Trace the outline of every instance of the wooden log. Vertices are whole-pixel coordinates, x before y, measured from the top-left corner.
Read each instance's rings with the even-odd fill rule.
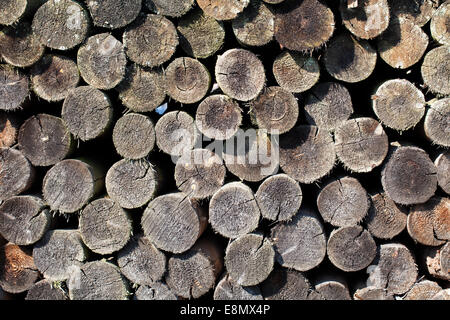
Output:
[[[223,269],[222,253],[214,242],[206,239],[202,239],[193,247],[188,251],[182,254],[173,255],[168,262],[168,270],[166,278],[167,284],[173,293],[183,298],[192,299],[198,298],[207,293],[210,289],[214,287],[217,278]]]
[[[165,254],[157,249],[147,238],[142,235],[138,235],[131,238],[127,245],[117,254],[117,262],[122,274],[135,284],[151,286],[156,282],[160,281],[166,271],[166,258]]]
[[[231,277],[241,286],[253,286],[262,282],[268,277],[272,270],[274,265],[275,252],[270,241],[261,234],[254,233],[241,236],[233,241],[227,246],[224,259],[226,268]]]
[[[121,28],[129,24],[135,20],[142,8],[142,0],[108,0],[99,2],[95,1],[90,1],[86,3],[95,26],[113,29]]]
[[[434,248],[429,248],[425,254],[425,261],[428,273],[434,278],[446,280],[450,280],[450,244],[448,241],[446,244],[440,247]]]
[[[129,295],[127,282],[120,273],[119,268],[111,263],[104,261],[95,261],[91,262],[88,262],[72,273],[67,283],[70,300],[127,300]]]
[[[354,6],[349,7],[347,1],[341,0],[340,6],[339,8],[342,19],[345,26],[352,34],[359,38],[366,39],[371,39],[375,38],[384,32],[388,28],[390,19],[390,8],[388,4],[388,0],[368,0],[360,1]]]
[[[427,246],[438,246],[443,245],[446,241],[450,240],[450,199],[448,198],[434,197],[425,203],[413,206],[410,211],[407,221],[407,229],[410,236],[416,241]]]
[[[225,29],[223,23],[204,13],[203,10],[196,8],[179,20],[177,28],[180,38],[180,45],[186,54],[201,59],[207,58],[215,54],[223,45],[225,38]]]
[[[230,49],[218,57],[215,69],[215,75],[217,83],[224,93],[234,99],[241,101],[248,101],[257,97],[262,90],[264,86],[266,78],[263,64],[254,53],[243,49]]]
[[[194,6],[195,0],[168,0],[170,1],[164,0],[145,0],[145,3],[148,9],[161,15],[173,17],[180,17],[186,14]]]
[[[258,46],[263,46],[271,42],[274,36],[274,22],[275,16],[271,9],[260,0],[251,0],[248,6],[236,19],[232,20],[232,28],[235,36],[239,43],[245,46],[255,47]]]
[[[393,201],[399,204],[407,205],[423,203],[429,200],[434,194],[437,188],[437,181],[436,168],[426,152],[420,148],[409,146],[395,148],[383,168],[381,181],[385,192]]]
[[[123,105],[133,111],[138,112],[151,112],[164,102],[166,95],[165,89],[163,85],[163,76],[161,71],[157,69],[148,69],[132,64],[126,68],[124,80],[116,87],[119,92],[119,97]]]
[[[284,51],[275,58],[272,70],[278,84],[285,90],[295,93],[300,93],[308,90],[318,82],[320,75],[320,68],[317,59],[314,57],[301,54],[296,52],[288,51]]]
[[[33,256],[37,269],[43,274],[45,278],[55,281],[63,281],[69,279],[73,272],[83,265],[88,256],[88,251],[83,242],[79,230],[64,230],[52,230],[46,233],[43,239],[34,246],[33,252]]]
[[[396,130],[405,131],[417,125],[425,114],[425,98],[423,93],[413,84],[407,80],[403,79],[393,79],[385,82],[379,86],[374,96],[372,96],[372,106],[376,115],[384,125]]]
[[[306,119],[308,123],[330,131],[334,131],[348,119],[353,113],[353,106],[351,97],[349,92],[345,86],[336,82],[324,82],[313,87],[307,97],[304,108]]]
[[[8,243],[0,248],[0,287],[6,292],[15,294],[24,292],[30,289],[38,279],[39,275],[30,252],[28,249],[23,248],[11,243]]]
[[[314,290],[308,295],[308,300],[351,300],[349,289],[347,284],[345,280],[338,277],[334,278],[333,276],[322,276],[323,279],[318,280],[314,287]]]
[[[20,128],[18,136],[18,146],[21,151],[34,166],[49,166],[53,165],[67,157],[71,152],[74,145],[72,137],[65,124],[61,118],[46,114],[39,114],[31,117],[24,122]]]
[[[65,56],[49,54],[44,56],[41,60],[34,65],[31,70],[31,86],[35,94],[41,98],[48,101],[59,101],[66,98],[71,90],[76,88],[80,79],[78,67],[73,60]]]
[[[332,231],[327,243],[327,255],[333,265],[342,270],[348,272],[356,272],[368,267],[375,257],[377,252],[377,245],[369,232],[360,226],[353,226],[351,227],[343,227]]]
[[[90,250],[101,255],[107,255],[120,250],[125,246],[131,237],[132,229],[131,217],[128,212],[123,209],[116,203],[110,199],[106,198],[101,198],[89,203],[83,210],[80,216],[79,223],[79,228],[83,241]]]
[[[369,275],[367,282],[367,286],[373,286],[377,288],[385,289],[390,293],[398,295],[406,293],[413,285],[416,281],[418,274],[417,267],[409,249],[404,245],[396,243],[390,243],[386,244],[382,244],[379,248],[379,251],[373,265],[372,265],[367,268],[367,272]]]
[[[218,190],[212,197],[209,204],[209,222],[214,230],[223,236],[232,239],[240,237],[255,230],[258,226],[261,213],[251,189],[241,182],[233,182],[225,185]],[[237,280],[232,274],[229,275]]]
[[[308,184],[312,183],[328,174],[334,166],[336,157],[334,143],[332,137],[327,131],[314,126],[305,125],[301,125],[294,128],[284,135],[280,136],[280,165],[283,171],[292,178],[302,183]]]
[[[282,134],[287,132],[294,127],[298,119],[299,109],[297,100],[293,94],[277,86],[272,86],[264,89],[264,91],[254,100],[250,104],[250,114],[258,128],[266,130],[271,134]]]
[[[62,118],[70,132],[74,135],[74,137],[83,141],[86,141],[94,139],[104,134],[111,124],[113,115],[112,104],[107,95],[101,91],[91,86],[80,86],[70,91],[70,92],[64,101],[62,109]]]
[[[324,64],[327,71],[335,79],[350,83],[354,83],[362,81],[368,78],[373,72],[375,68],[377,59],[377,53],[370,44],[370,43],[365,40],[357,40],[349,33],[341,33],[334,37],[330,42],[325,51],[324,58]]]
[[[174,253],[182,253],[190,249],[201,235],[206,228],[207,224],[207,216],[203,209],[199,207],[198,203],[190,199],[182,193],[173,193],[160,196],[151,201],[145,211],[142,217],[141,223],[144,233],[155,246],[162,250]]]
[[[26,99],[29,95],[29,82],[28,77],[21,72],[8,65],[0,64],[0,109],[7,111],[14,111],[21,108]]]
[[[437,10],[433,15],[431,19],[430,28],[432,38],[439,43],[443,45],[450,45],[450,35],[448,31],[449,20],[450,2],[446,1],[447,2],[442,3]]]
[[[175,179],[177,187],[180,191],[186,194],[189,198],[198,199],[202,199],[210,197],[221,188],[224,183],[226,169],[221,158],[215,153],[206,149],[195,149],[181,156],[177,162],[175,168]]]
[[[3,60],[11,65],[18,67],[29,67],[38,61],[42,56],[44,52],[45,46],[41,44],[36,36],[32,31],[30,23],[24,21],[16,25],[17,26],[5,27],[0,33],[0,52]]]
[[[103,187],[103,180],[104,174],[99,167],[93,164],[88,160],[67,159],[60,162],[48,170],[43,180],[42,191],[45,202],[50,206],[51,210],[63,213],[73,213],[83,208]]]
[[[237,102],[225,95],[218,94],[209,96],[202,101],[199,105],[196,112],[195,122],[197,127],[202,134],[209,138],[217,140],[225,140],[229,139],[236,134],[242,122],[242,110]]]
[[[374,287],[371,286],[356,290],[353,296],[354,301],[355,300],[379,300],[377,301],[384,300],[395,300],[393,294],[388,292],[387,291],[387,290]]]
[[[42,199],[36,196],[15,196],[17,197],[12,197],[3,202],[0,208],[0,234],[9,242],[19,245],[30,245],[35,243],[41,239],[50,227],[51,221],[50,213]]]
[[[379,122],[371,118],[365,117],[345,121],[341,126],[336,129],[335,134],[335,148],[338,159],[342,162],[345,167],[354,172],[364,173],[369,172],[382,164],[388,153],[389,147],[389,139],[382,126]]]
[[[358,6],[358,0],[347,0],[347,8],[357,8]]]
[[[123,116],[117,121],[114,127],[112,137],[115,148],[118,154],[124,158],[127,159],[137,160],[145,157],[154,149],[156,138],[154,125],[151,119],[144,115],[134,113],[130,113]]]
[[[289,0],[276,7],[275,26],[275,39],[283,46],[290,50],[301,51],[313,50],[319,48],[327,42],[333,34],[335,27],[335,21],[333,13],[327,5],[320,1],[316,0],[306,0],[301,2]]]
[[[450,300],[450,289],[443,289],[434,296],[431,300]]]
[[[166,18],[162,16],[151,14],[146,15],[141,15],[130,25],[126,29],[123,34],[123,43],[125,47],[125,51],[129,59],[138,64],[143,66],[154,67],[158,66],[169,60],[174,53],[179,42],[176,29],[172,22]]]
[[[271,4],[278,4],[284,1],[285,0],[262,0],[266,3]]]
[[[212,17],[217,20],[230,20],[235,19],[238,15],[240,13],[250,4],[250,0],[242,0],[238,1],[232,0],[197,0],[198,6],[203,10],[205,14]]]
[[[136,291],[134,297],[135,300],[178,300],[178,297],[170,290],[166,284],[160,282],[156,282],[149,286],[140,286]]]
[[[442,190],[448,194],[450,194],[450,152],[444,152],[439,155],[436,159],[434,163],[437,169],[437,175],[438,183]]]
[[[375,237],[379,239],[392,239],[403,231],[406,227],[408,210],[403,207],[399,206],[383,192],[370,195],[371,201],[371,205],[367,216],[365,220],[369,232]]]
[[[0,14],[0,24],[5,25],[12,25],[17,22],[21,19],[29,15],[39,6],[44,2],[41,0],[5,0],[2,4],[2,11]]]
[[[9,148],[0,148],[0,202],[26,191],[31,187],[35,176],[35,172],[34,168],[21,151]]]
[[[156,139],[156,143],[160,150],[172,156],[180,156],[186,152],[198,146],[200,139],[200,135],[192,117],[184,111],[173,111],[166,114],[159,119],[155,126]]]
[[[260,209],[263,218],[274,221],[286,221],[291,219],[298,211],[302,203],[303,197],[302,190],[299,183],[285,174],[279,174],[267,178],[259,187],[255,195],[255,198]]]
[[[36,12],[33,18],[32,25],[32,29],[42,44],[52,49],[67,50],[71,49],[82,43],[86,38],[88,34],[90,22],[88,12],[78,3],[71,0],[49,0],[44,3]]]
[[[165,83],[167,92],[170,97],[179,102],[185,104],[192,104],[198,102],[203,99],[208,92],[211,84],[211,77],[207,68],[200,61],[187,57],[180,57],[171,62],[165,71]]]
[[[450,81],[447,76],[450,68],[450,46],[446,46],[441,46],[433,49],[426,54],[421,68],[421,72],[424,83],[433,93],[445,95],[450,95]]]
[[[25,300],[30,300],[34,301],[38,300],[42,300],[59,301],[68,300],[68,296],[60,287],[56,287],[49,279],[44,279],[34,284],[28,291]]]
[[[13,114],[1,111],[0,114],[0,148],[8,148],[16,144],[17,140],[18,130],[19,132],[20,123],[18,117]]]
[[[425,136],[435,144],[446,147],[450,147],[450,131],[449,127],[450,117],[450,98],[446,98],[435,101],[429,108],[425,117],[424,128]]]
[[[429,42],[429,39],[427,35],[420,27],[410,20],[406,18],[393,18],[388,28],[377,40],[377,45],[380,56],[387,64],[394,68],[402,69],[406,69],[414,65],[421,59],[425,52]]]
[[[439,4],[439,1],[433,0],[421,0],[417,1],[399,0],[388,0],[389,5],[393,16],[407,18],[420,27],[423,27],[435,14],[435,12]]]
[[[261,285],[261,290],[265,300],[307,300],[307,298],[311,289],[308,279],[300,272],[283,268],[279,268],[274,270],[269,276]]]
[[[323,226],[316,213],[309,209],[301,209],[291,221],[284,223],[280,223],[271,229],[271,240],[273,243],[276,254],[276,260],[281,266],[294,269],[303,272],[313,269],[321,263],[325,257],[326,253],[326,236]]]
[[[422,281],[415,283],[413,286],[406,294],[402,299],[403,300],[430,300],[443,289],[435,282],[427,280],[422,280]]]
[[[370,204],[368,198],[367,192],[357,179],[350,177],[345,177],[331,180],[320,192],[317,198],[317,203],[318,209],[323,219],[334,226],[339,227],[346,227],[355,226],[361,222],[367,214]]]
[[[214,291],[214,300],[224,301],[225,300],[263,300],[263,295],[262,297],[261,291],[258,286],[254,286],[246,287],[240,285],[232,278],[226,273],[218,283]]]

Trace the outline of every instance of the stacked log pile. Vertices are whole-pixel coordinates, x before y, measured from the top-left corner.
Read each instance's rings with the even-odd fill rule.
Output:
[[[173,300],[177,299],[258,300],[404,300],[450,299],[450,28],[450,0],[163,0],[3,0],[0,21],[0,299],[59,300],[102,299]]]

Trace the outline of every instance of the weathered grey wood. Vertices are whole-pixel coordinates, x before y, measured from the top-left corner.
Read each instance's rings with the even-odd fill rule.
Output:
[[[23,248],[11,243],[8,243],[0,248],[0,287],[6,292],[15,294],[24,292],[30,289],[37,280],[39,276],[39,272],[37,270],[32,257],[28,249]]]
[[[111,263],[104,261],[95,261],[91,262],[88,262],[72,273],[67,283],[70,300],[127,300],[129,295],[127,283],[121,274],[119,268]]]
[[[390,293],[398,295],[406,293],[413,285],[416,281],[418,274],[417,267],[409,249],[404,245],[396,243],[389,243],[380,245],[377,256],[372,265],[367,268],[367,272],[369,275],[367,282],[367,286],[373,286],[377,288],[385,289]]]
[[[369,232],[375,237],[381,239],[391,239],[401,233],[406,227],[408,210],[406,208],[399,206],[383,192],[370,195],[371,201],[371,205],[367,216],[365,220]]]
[[[195,1],[193,0],[145,0],[145,3],[149,10],[156,12],[158,14],[173,17],[180,17],[187,13],[194,5]]]
[[[240,237],[256,229],[258,225],[261,213],[251,189],[241,182],[233,182],[225,185],[218,190],[212,197],[209,204],[209,222],[214,230],[223,236],[232,239]],[[231,276],[237,280],[232,274]]]
[[[250,0],[237,0],[239,1],[233,0],[197,0],[198,5],[205,13],[205,14],[210,16],[218,20],[228,20],[235,19],[238,15],[240,13],[250,4]]]
[[[261,285],[261,290],[265,300],[307,300],[310,289],[310,284],[307,278],[300,272],[283,268],[279,268],[274,270],[269,276]]]
[[[80,79],[78,67],[73,60],[65,56],[49,54],[45,56],[31,68],[31,87],[35,94],[41,98],[48,101],[59,101],[65,99],[71,90],[77,87]]]
[[[367,0],[359,1],[355,6],[349,7],[347,0],[341,0],[340,6],[339,8],[343,22],[346,28],[358,38],[367,39],[372,39],[383,33],[388,27],[390,19],[390,8],[388,4],[388,0]]]
[[[182,48],[187,54],[196,58],[207,58],[215,54],[223,45],[225,38],[225,29],[223,23],[204,13],[203,10],[196,8],[179,20],[177,28],[180,36],[180,44]]]
[[[349,227],[343,227],[332,231],[327,243],[327,255],[331,262],[338,268],[347,272],[352,272],[359,271],[367,267],[375,258],[377,251],[377,245],[369,232],[360,226],[353,226]]]
[[[207,218],[206,214],[199,204],[182,193],[173,193],[160,196],[151,201],[143,214],[141,223],[144,233],[154,244],[157,248],[174,253],[181,253],[190,249],[201,235],[207,226]]]
[[[86,141],[94,139],[104,134],[111,124],[113,115],[112,104],[107,95],[98,89],[91,86],[80,86],[70,91],[70,92],[64,101],[62,109],[62,118],[66,124],[70,132],[77,138],[83,141]]]
[[[255,54],[247,50],[241,49],[230,49],[218,57],[215,69],[215,75],[217,83],[224,93],[234,99],[242,101],[248,101],[256,98],[263,88],[266,80],[264,68],[262,63]]]
[[[263,296],[261,295],[261,291],[258,286],[254,286],[246,287],[239,285],[234,279],[229,276],[229,274],[225,274],[215,287],[213,299],[221,301],[228,300],[263,300]]]
[[[439,4],[439,1],[433,0],[421,0],[417,1],[399,0],[388,0],[388,1],[392,15],[397,17],[401,17],[409,19],[417,25],[423,27],[434,15],[437,8]]]
[[[351,97],[349,92],[344,85],[334,82],[325,82],[317,85],[312,88],[310,93],[306,99],[304,108],[306,119],[308,123],[330,131],[334,131],[348,119],[353,114],[353,106]]]
[[[320,47],[328,41],[334,32],[335,25],[335,21],[333,13],[329,7],[323,2],[316,0],[305,0],[301,2],[289,0],[276,7],[275,30],[275,39],[283,46],[290,50],[301,51],[312,50]]]
[[[132,209],[142,207],[155,197],[157,192],[160,178],[160,175],[153,165],[145,160],[131,161],[124,159],[114,164],[107,172],[105,182],[107,192],[110,198],[116,202],[122,207],[128,209]]]
[[[18,146],[21,151],[34,166],[49,166],[53,165],[67,157],[72,151],[74,146],[72,137],[65,124],[61,118],[46,114],[38,114],[31,117],[24,122],[20,128],[18,135]]]
[[[440,247],[434,248],[428,248],[428,252],[425,253],[425,261],[427,269],[430,275],[437,279],[450,280],[450,244],[448,241],[446,244]]]
[[[436,101],[432,103],[426,114],[425,118],[424,127],[425,135],[435,144],[446,147],[450,147],[450,131],[449,127],[450,121],[450,98],[445,98]]]
[[[79,228],[83,241],[89,249],[98,254],[107,255],[122,249],[127,243],[131,237],[132,229],[131,217],[128,212],[123,209],[115,202],[108,198],[100,198],[88,204],[83,210],[80,216],[79,223]]]
[[[250,113],[256,125],[261,129],[267,130],[271,134],[282,134],[287,132],[294,127],[298,119],[299,109],[297,100],[293,94],[277,86],[266,87],[263,92],[254,100],[250,104]]]
[[[367,192],[357,179],[350,177],[342,177],[344,178],[334,179],[330,182],[321,190],[317,199],[317,205],[322,218],[327,222],[337,227],[347,227],[354,226],[360,223],[367,214],[370,204],[368,198]]]
[[[231,242],[226,249],[224,262],[228,273],[239,285],[246,286],[254,286],[264,281],[269,275],[273,269],[275,258],[275,252],[271,242],[261,234],[257,233],[252,233],[240,237]]]
[[[19,245],[29,245],[33,244],[41,239],[49,228],[51,223],[51,217],[48,209],[42,199],[36,196],[15,196],[17,197],[12,197],[3,202],[0,208],[0,234],[7,240],[12,243]]]
[[[114,127],[112,137],[113,143],[118,154],[127,159],[137,160],[146,157],[154,148],[156,140],[154,124],[150,118],[144,115],[134,113],[130,113],[121,117],[116,123]]]
[[[0,191],[0,201],[2,201],[19,194],[25,191],[31,187],[35,176],[35,172],[34,168],[31,164],[21,152],[17,150],[9,148],[0,148],[0,166],[1,170]]]
[[[4,0],[2,3],[2,10],[0,14],[0,24],[5,25],[11,25],[17,22],[21,19],[28,16],[33,13],[35,9],[43,3],[43,0]]]
[[[408,146],[402,147],[395,147],[383,168],[381,181],[385,192],[394,202],[405,205],[423,203],[429,200],[434,194],[437,188],[437,181],[436,168],[426,152],[420,148]]]
[[[327,71],[335,79],[350,83],[354,83],[362,81],[368,78],[373,72],[375,68],[377,59],[377,53],[370,44],[370,43],[365,40],[357,40],[349,33],[345,32],[337,35],[333,38],[327,46],[324,56],[324,64]]]
[[[443,289],[435,282],[427,280],[422,280],[422,281],[415,283],[413,286],[406,294],[402,299],[403,300],[430,300]]]
[[[69,0],[49,0],[44,3],[36,12],[33,18],[32,24],[32,28],[41,43],[50,48],[61,50],[69,50],[82,43],[87,36],[89,29],[90,21],[87,11],[80,4],[75,1]]]
[[[166,284],[160,282],[156,282],[149,286],[140,286],[136,291],[134,297],[135,300],[178,300],[178,297],[170,290]]]
[[[156,143],[160,150],[172,156],[180,156],[186,152],[198,146],[199,144],[200,135],[192,117],[187,113],[183,111],[173,111],[166,114],[159,119],[155,126],[156,139]]]
[[[276,57],[273,66],[272,71],[278,84],[285,90],[295,93],[300,93],[308,90],[318,82],[320,75],[320,68],[317,59],[314,57],[305,55],[291,51],[284,51]]]
[[[183,298],[192,299],[198,298],[208,292],[215,284],[218,276],[221,272],[223,268],[222,252],[219,248],[216,243],[208,239],[202,239],[193,247],[188,251],[182,254],[174,255],[168,260],[168,270],[166,278],[167,284],[173,293]]]
[[[63,281],[69,279],[73,272],[76,272],[77,269],[82,266],[88,257],[88,251],[83,242],[79,230],[52,230],[46,233],[43,239],[34,246],[33,252],[33,256],[37,269],[43,274],[45,278],[55,281]]]
[[[219,140],[227,140],[237,133],[242,121],[242,110],[237,102],[225,95],[219,94],[209,96],[202,101],[197,108],[195,122],[197,127],[202,134],[212,139]]]
[[[450,289],[443,289],[434,296],[431,300],[450,300]]]
[[[11,113],[0,111],[0,148],[7,148],[12,146],[16,144],[17,140],[18,130],[19,132],[20,123],[19,118],[15,115]]]
[[[446,151],[448,152],[441,153],[436,159],[434,163],[437,169],[437,175],[438,183],[442,190],[448,194],[450,194],[450,152]]]
[[[18,70],[8,65],[0,64],[0,109],[7,111],[13,111],[21,108],[23,104],[27,98],[29,94],[29,82],[28,77]]]
[[[117,263],[123,275],[135,284],[151,286],[156,282],[160,281],[166,271],[166,257],[164,253],[160,251],[151,243],[149,239],[142,235],[138,235],[131,238],[127,245],[120,251],[118,252],[117,259]]]
[[[87,1],[87,5],[94,24],[96,26],[114,29],[123,27],[135,20],[141,10],[142,4],[141,0],[104,0],[99,2],[95,1]]]
[[[123,34],[123,43],[125,47],[125,51],[129,59],[138,64],[143,66],[154,67],[158,66],[169,60],[174,53],[179,42],[177,32],[173,23],[165,17],[159,15],[150,14],[146,15],[140,15],[132,24],[128,26]]]
[[[450,10],[450,1],[445,1],[447,2],[442,3],[437,10],[433,15],[431,19],[430,28],[431,34],[434,40],[435,40],[441,44],[446,45],[450,45],[450,32],[449,34],[448,29]]]
[[[260,209],[263,218],[274,221],[286,221],[291,219],[298,211],[302,203],[303,197],[302,190],[299,183],[285,174],[279,174],[267,178],[259,187],[255,195],[255,198]]]
[[[101,168],[93,164],[88,160],[68,159],[60,162],[48,170],[43,180],[42,191],[45,202],[50,206],[51,210],[63,213],[73,213],[83,208],[103,187],[103,180],[104,174]]]
[[[438,94],[446,95],[450,95],[450,81],[447,76],[449,72],[450,68],[450,46],[448,45],[446,46],[441,46],[433,49],[426,54],[421,68],[421,72],[424,83],[429,89],[431,91]]]
[[[339,277],[331,275],[323,276],[318,278],[321,279],[317,281],[312,292],[308,295],[308,300],[351,300],[349,289],[347,284],[345,280]]]
[[[353,299],[356,300],[395,300],[393,294],[388,292],[384,289],[383,289],[370,286],[360,289],[356,290],[353,296]]]
[[[283,171],[292,178],[302,183],[309,184],[325,176],[331,171],[334,166],[336,158],[334,143],[331,134],[327,131],[314,126],[305,125],[301,125],[292,129],[287,133],[280,137],[280,165]]]
[[[30,23],[23,21],[14,26],[4,28],[0,33],[0,52],[4,61],[16,67],[27,67],[32,65],[38,61],[42,56],[44,52],[45,46],[41,44],[36,36],[32,31]]]
[[[433,197],[425,203],[416,205],[412,207],[409,213],[407,221],[407,229],[410,236],[416,241],[427,246],[438,246],[443,245],[446,241],[450,240],[450,199],[438,197]]]
[[[211,77],[207,68],[200,61],[187,57],[180,57],[171,62],[165,71],[165,85],[168,95],[175,100],[181,103],[190,104],[198,102],[203,99],[208,92],[211,84]]]
[[[271,229],[271,238],[276,254],[276,260],[281,266],[294,269],[300,271],[307,271],[312,269],[319,265],[323,260],[326,254],[326,236],[322,224],[315,213],[309,209],[300,209],[290,222],[280,223]]]
[[[49,279],[44,279],[36,283],[28,291],[25,300],[31,300],[33,301],[38,300],[42,300],[59,301],[68,300],[67,294],[60,288],[55,286]]]
[[[338,159],[342,162],[345,167],[351,171],[355,172],[364,173],[369,172],[382,164],[388,153],[389,147],[389,139],[382,126],[379,122],[371,118],[364,117],[362,118],[357,118],[345,121],[342,125],[337,128],[335,132],[335,148]]]

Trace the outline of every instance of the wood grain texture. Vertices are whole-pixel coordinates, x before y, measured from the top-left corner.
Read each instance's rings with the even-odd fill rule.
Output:
[[[393,16],[406,18],[409,19],[417,25],[423,27],[435,14],[437,8],[439,4],[439,1],[433,0],[423,0],[412,2],[405,0],[388,0],[389,5]]]
[[[141,10],[142,0],[104,0],[100,2],[94,1],[86,2],[94,25],[97,26],[112,29],[122,28],[135,20]]]
[[[431,50],[426,54],[421,68],[421,72],[424,83],[431,91],[437,94],[447,95],[450,94],[450,81],[447,76],[449,72],[450,68],[450,45],[437,47]]]
[[[64,290],[60,288],[55,286],[49,279],[44,279],[36,283],[28,291],[25,300],[38,301],[46,300],[49,301],[61,301],[68,300],[68,296]]]
[[[307,298],[311,289],[308,279],[300,272],[283,268],[279,268],[274,270],[264,282],[260,284],[262,293],[265,300],[307,300]]]
[[[235,19],[238,15],[240,13],[250,4],[250,0],[197,0],[198,5],[205,13],[205,14],[210,16],[217,20],[228,20]]]
[[[446,280],[450,280],[450,244],[448,243],[440,247],[429,248],[425,254],[425,263],[429,274],[434,278]]]
[[[425,134],[432,143],[445,147],[450,147],[450,133],[449,129],[450,115],[450,98],[444,98],[432,103],[426,114],[425,118],[424,127]]]
[[[194,0],[145,0],[145,4],[150,10],[162,15],[173,17],[180,17],[187,13],[190,9],[194,6],[195,2]]]
[[[346,281],[338,277],[334,278],[331,274],[330,276],[323,276],[321,280],[316,281],[313,291],[309,294],[308,299],[309,300],[351,300],[349,289]]]
[[[258,286],[242,286],[237,283],[234,279],[229,276],[229,274],[225,274],[215,287],[213,299],[218,301],[235,300],[243,301],[246,300],[263,300],[263,295],[262,297],[261,291]]]
[[[376,301],[385,300],[395,300],[393,294],[388,292],[384,289],[377,288],[372,286],[371,286],[356,290],[353,296],[354,301],[355,300],[378,300]]]
[[[442,3],[437,10],[433,15],[431,19],[430,28],[431,34],[434,40],[443,45],[450,45],[450,35],[448,31],[449,20],[450,2],[446,1],[447,2]]]
[[[405,295],[402,300],[430,300],[443,289],[435,282],[427,280],[422,280],[422,281],[415,283],[411,289]]]
[[[21,107],[27,98],[29,94],[29,80],[27,76],[20,71],[8,65],[4,64],[0,64],[0,109],[6,111],[13,111],[21,108]]]
[[[448,194],[450,194],[450,154],[447,150],[447,152],[441,153],[436,159],[434,163],[437,169],[437,175],[438,183],[442,190]]]
[[[156,282],[149,286],[140,286],[136,291],[134,297],[135,300],[178,300],[178,298],[170,289],[165,283]]]

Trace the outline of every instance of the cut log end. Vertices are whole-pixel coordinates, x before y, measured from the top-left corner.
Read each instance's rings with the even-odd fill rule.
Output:
[[[16,144],[17,140],[18,130],[19,132],[20,123],[19,119],[14,115],[6,112],[0,111],[0,148],[8,148]]]
[[[230,20],[235,19],[238,15],[240,13],[250,4],[250,0],[242,0],[238,1],[232,0],[197,0],[198,5],[205,13],[205,14],[210,16],[217,20]]]
[[[450,280],[450,243],[446,243],[445,245],[440,247],[434,248],[429,248],[427,253],[425,255],[425,261],[427,269],[429,274],[435,278],[445,280]]]
[[[149,10],[161,15],[173,17],[180,17],[187,13],[194,6],[195,0],[173,0],[169,1],[165,0],[145,0],[145,3]]]
[[[435,161],[435,165],[437,169],[437,175],[438,183],[442,190],[448,194],[450,195],[450,155],[449,151],[444,153],[440,154]]]
[[[18,21],[24,14],[26,12],[27,4],[30,1],[24,0],[5,0],[3,4],[2,2],[3,9],[2,7],[2,12],[0,14],[0,24],[5,25],[12,25]]]
[[[444,98],[433,103],[430,107],[427,113],[425,118],[424,127],[425,135],[435,144],[446,147],[450,147],[450,134],[449,130],[450,112],[450,98]]]
[[[427,280],[423,280],[423,281],[418,282],[415,284],[413,286],[407,293],[403,298],[402,300],[430,300],[439,293],[443,289],[435,282]]]
[[[307,298],[311,289],[308,279],[300,272],[283,268],[279,268],[274,270],[269,276],[261,285],[261,290],[265,300],[307,300]]]
[[[134,297],[135,300],[159,300],[157,301],[164,300],[162,301],[171,300],[178,300],[178,298],[170,289],[166,284],[160,282],[156,282],[149,286],[140,286],[136,291]]]
[[[21,108],[22,105],[25,101],[29,95],[29,82],[28,77],[21,72],[15,69],[8,65],[0,64],[0,109],[7,111],[13,111]]]
[[[232,278],[227,274],[220,280],[215,288],[214,293],[214,300],[224,301],[225,300],[263,300],[263,296],[261,295],[261,291],[258,286],[254,286],[246,287],[240,285]]]
[[[141,10],[141,0],[109,0],[106,2],[88,1],[87,5],[94,24],[96,26],[113,29],[115,29],[123,27],[135,20]]]
[[[450,34],[449,30],[450,20],[450,2],[443,2],[437,10],[433,15],[431,21],[430,27],[432,38],[441,44],[446,45],[450,45]]]
[[[382,289],[374,287],[367,287],[365,288],[359,289],[355,291],[354,296],[353,295],[354,300],[374,300],[378,301],[383,300],[395,300],[393,294],[388,292],[384,289]]]
[[[411,20],[412,22],[422,28],[432,17],[436,15],[436,11],[439,5],[439,1],[433,0],[424,0],[411,2],[407,0],[388,0],[389,5],[393,16],[401,18],[405,18]]]
[[[450,46],[449,45],[445,46],[441,46],[431,50],[426,54],[421,68],[421,72],[424,83],[432,92],[439,94],[446,95],[450,95],[450,79],[448,79],[448,75],[450,72]]]
[[[61,301],[68,300],[68,297],[65,291],[47,279],[44,279],[34,284],[28,291],[25,300],[36,301],[40,301],[44,300],[51,301]]]

